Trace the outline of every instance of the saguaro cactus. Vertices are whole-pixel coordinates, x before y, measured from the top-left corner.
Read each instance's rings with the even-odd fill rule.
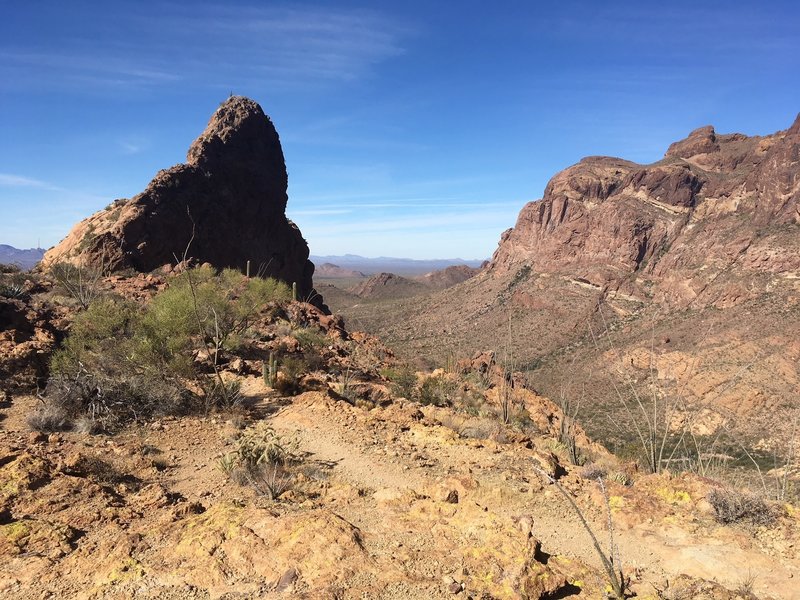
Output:
[[[262,374],[265,385],[271,388],[274,387],[277,374],[277,360],[273,351],[270,351],[269,360],[262,365]]]

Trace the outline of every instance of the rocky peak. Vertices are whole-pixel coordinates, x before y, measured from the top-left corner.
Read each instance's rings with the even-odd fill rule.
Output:
[[[271,208],[284,213],[287,199],[286,191],[288,180],[283,154],[278,135],[271,121],[255,101],[241,96],[230,96],[213,114],[205,130],[190,147],[187,154],[187,164],[197,167],[213,175],[222,176],[242,182],[247,182],[264,190],[270,190]]]
[[[799,112],[793,124],[786,133],[793,135],[798,134],[800,134],[800,114]]]
[[[719,150],[719,145],[715,131],[713,126],[708,125],[694,130],[690,133],[688,137],[670,145],[665,155],[665,158],[675,157],[680,158],[689,158],[693,156],[715,152]]]
[[[299,230],[285,215],[288,179],[280,140],[273,124],[255,101],[239,96],[231,96],[217,108],[204,131],[189,147],[186,163],[159,172],[142,193],[129,200],[119,200],[77,224],[65,239],[45,254],[43,264],[61,261],[102,266],[111,271],[130,269],[147,272],[175,262],[185,251],[198,262],[207,262],[218,268],[231,267],[244,271],[249,260],[252,272],[296,283],[301,297],[319,297],[312,294],[313,264],[308,260],[309,249]]]

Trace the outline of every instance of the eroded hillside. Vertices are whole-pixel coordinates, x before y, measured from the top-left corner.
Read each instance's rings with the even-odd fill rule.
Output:
[[[505,232],[489,266],[481,274],[440,294],[342,310],[343,315],[382,337],[409,360],[434,359],[448,353],[460,356],[490,348],[504,354],[515,367],[529,370],[532,385],[548,396],[579,398],[592,433],[609,438],[605,413],[622,411],[618,389],[647,381],[661,393],[693,404],[698,411],[723,410],[726,420],[742,414],[780,414],[783,421],[795,406],[800,386],[800,176],[800,118],[787,130],[763,137],[718,134],[709,126],[672,145],[662,161],[646,166],[615,158],[590,157],[554,176],[542,200],[525,205],[514,228]]]

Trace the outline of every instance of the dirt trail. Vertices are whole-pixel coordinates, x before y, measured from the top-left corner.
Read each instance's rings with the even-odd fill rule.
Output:
[[[518,519],[520,515],[530,515],[533,521],[532,534],[541,541],[545,552],[579,560],[598,569],[602,568],[588,536],[576,515],[554,486],[546,485],[538,493],[529,468],[530,457],[511,448],[500,454],[492,447],[463,443],[418,424],[399,426],[390,419],[383,423],[356,409],[349,411],[332,410],[329,398],[308,402],[298,402],[281,410],[270,419],[278,431],[296,435],[302,449],[318,459],[334,463],[333,475],[357,487],[375,490],[386,488],[423,494],[445,478],[456,476],[473,476],[482,486],[468,497],[504,519]],[[759,549],[743,535],[730,534],[720,529],[705,539],[697,526],[672,522],[631,523],[615,512],[615,539],[626,573],[643,573],[649,581],[671,580],[683,573],[716,581],[734,589],[754,576],[756,589],[769,590],[773,597],[791,600],[800,598],[800,592],[789,584],[800,576],[800,563],[797,559],[780,561]],[[370,533],[380,536],[386,520],[374,506],[369,509],[374,518],[364,518],[364,506],[355,506],[343,516],[362,526],[367,525]],[[608,546],[607,515],[602,511],[589,509],[586,514],[603,546]],[[429,459],[419,466],[419,454]]]

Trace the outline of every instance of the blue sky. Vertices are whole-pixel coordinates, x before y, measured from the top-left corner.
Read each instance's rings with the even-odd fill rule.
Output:
[[[642,162],[659,160],[668,145],[699,125],[714,124],[718,132],[769,133],[789,127],[800,109],[800,9],[795,2],[471,2],[195,2],[3,1],[0,25],[0,242],[22,247],[50,246],[66,235],[72,224],[117,198],[138,194],[158,170],[184,161],[187,148],[230,92],[255,98],[274,121],[281,137],[289,173],[289,215],[300,227],[314,254],[354,254],[419,258],[487,258],[524,203],[540,197],[550,176],[587,155],[615,155]]]

